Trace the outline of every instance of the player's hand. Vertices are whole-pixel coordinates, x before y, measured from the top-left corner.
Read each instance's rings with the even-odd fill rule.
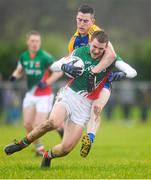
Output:
[[[122,72],[111,72],[108,79],[109,79],[109,82],[122,80],[123,79],[126,77],[126,73]]]
[[[48,85],[45,81],[41,81],[38,83],[38,87],[42,89],[46,88]]]
[[[75,61],[70,62],[62,65],[61,68],[63,72],[67,73],[73,77],[74,77],[74,78],[79,76],[79,74],[80,76],[82,72],[82,68],[81,67],[77,67],[73,65],[79,60],[75,60]]]
[[[13,82],[16,81],[16,77],[12,75],[9,77],[9,81]]]
[[[87,91],[90,92],[94,90],[96,86],[96,73],[93,73],[91,70],[88,77],[88,86]]]

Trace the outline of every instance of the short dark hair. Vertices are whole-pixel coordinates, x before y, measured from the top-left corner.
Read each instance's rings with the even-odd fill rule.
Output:
[[[39,32],[35,30],[32,30],[26,34],[27,39],[28,38],[32,35],[34,35],[41,36]]]
[[[78,12],[87,13],[91,14],[92,15],[96,14],[95,13],[94,9],[90,6],[86,4],[83,5],[82,5],[78,8]]]
[[[99,31],[95,31],[92,36],[91,40],[95,39],[95,38],[101,43],[106,43],[107,44],[109,40],[107,33],[103,30]]]

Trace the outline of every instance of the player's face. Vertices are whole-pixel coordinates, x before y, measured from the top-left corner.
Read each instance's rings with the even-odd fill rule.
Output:
[[[34,52],[33,53],[38,51],[41,45],[41,37],[38,35],[30,35],[27,40],[27,45],[30,52]]]
[[[92,15],[88,13],[86,13],[78,12],[76,19],[77,23],[77,29],[79,33],[83,36],[87,35],[88,32],[90,28],[94,23],[94,19],[93,15]]]
[[[99,59],[103,54],[106,49],[107,45],[106,43],[100,43],[96,38],[94,39],[90,42],[90,53],[92,58],[95,59]]]

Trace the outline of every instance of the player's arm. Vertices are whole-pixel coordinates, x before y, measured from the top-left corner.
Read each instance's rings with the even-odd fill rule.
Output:
[[[57,72],[57,71],[61,71],[70,75],[73,77],[76,77],[80,75],[82,70],[82,68],[80,67],[76,67],[74,64],[78,61],[76,60],[71,61],[68,59],[72,58],[73,53],[74,55],[74,50],[68,57],[64,57],[52,64],[54,65],[51,66],[51,70]]]
[[[116,57],[118,58],[115,63],[115,67],[119,70],[121,71],[117,72],[112,72],[109,77],[109,80],[110,82],[113,81],[121,80],[127,78],[131,78],[129,79],[136,77],[137,75],[137,74],[136,70],[127,63],[122,60],[119,56]]]
[[[88,85],[88,92],[90,92],[94,90],[95,89],[96,75],[98,73],[102,71],[108,67],[114,62],[116,58],[116,54],[113,47],[111,43],[109,42],[107,47],[105,53],[101,59],[101,61],[93,68],[91,70],[89,74],[88,81],[89,82]]]
[[[23,76],[24,72],[24,71],[21,64],[19,63],[16,68],[12,74],[10,78],[10,81],[14,81],[21,78]]]
[[[109,42],[106,50],[105,53],[102,58],[100,62],[91,70],[93,74],[94,74],[98,73],[102,71],[108,67],[114,62],[116,58],[116,54],[112,45],[111,42]]]
[[[66,57],[64,57],[56,61],[51,65],[50,70],[54,72],[62,72],[62,76],[63,75],[62,68],[61,70],[62,65],[66,62]]]
[[[68,63],[68,58],[70,57],[64,57],[60,59],[61,60],[56,61],[51,65],[49,69],[52,73],[50,77],[45,81],[40,81],[38,85],[40,88],[44,88],[50,85],[55,82],[62,77],[64,73],[67,73],[74,77],[74,75],[77,75],[77,72],[82,72],[80,71],[79,71],[79,67],[75,67],[74,65],[74,61]]]
[[[136,70],[127,63],[123,61],[116,61],[115,63],[115,67],[122,72],[126,74],[125,75],[126,78],[131,78],[129,79],[136,77],[137,75],[137,74]]]
[[[46,82],[47,86],[51,85],[63,76],[63,72],[52,72],[51,76],[46,80]]]

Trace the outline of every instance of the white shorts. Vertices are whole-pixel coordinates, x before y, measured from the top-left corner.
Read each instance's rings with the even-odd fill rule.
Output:
[[[37,112],[41,112],[48,113],[51,111],[53,105],[54,95],[52,94],[48,96],[49,95],[43,96],[35,96],[30,93],[27,92],[23,101],[23,108],[30,106],[35,106]]]
[[[92,101],[74,92],[71,88],[67,87],[61,89],[56,98],[55,104],[61,103],[66,109],[68,114],[68,119],[81,126],[84,127],[90,119],[90,114],[92,105]]]

